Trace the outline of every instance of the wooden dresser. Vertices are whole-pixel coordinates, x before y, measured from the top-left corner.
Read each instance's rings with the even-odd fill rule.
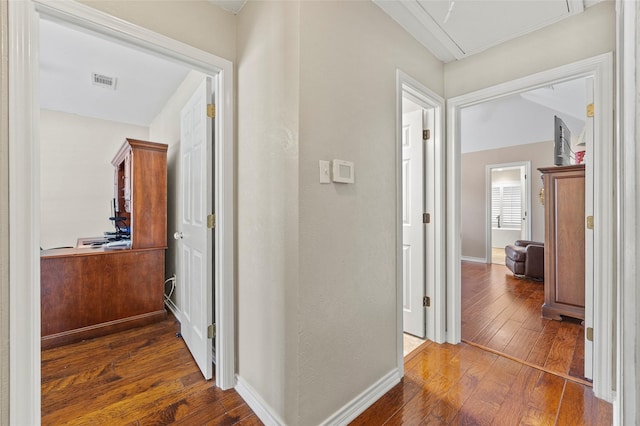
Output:
[[[542,307],[542,317],[561,320],[561,315],[584,319],[585,289],[585,165],[572,165],[568,166],[540,168],[544,184],[545,222],[545,244],[544,303]]]
[[[95,337],[155,322],[166,317],[163,293],[165,253],[167,242],[166,232],[167,208],[167,174],[166,161],[167,145],[131,139],[126,140],[112,161],[115,168],[114,186],[117,216],[125,217],[131,233],[131,248],[114,248],[85,246],[80,239],[77,248],[45,250],[41,252],[41,344],[44,349]]]

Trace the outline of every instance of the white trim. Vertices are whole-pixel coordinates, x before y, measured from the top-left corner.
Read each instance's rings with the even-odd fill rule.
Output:
[[[618,221],[618,247],[619,259],[617,273],[619,290],[617,296],[618,307],[616,319],[617,324],[616,345],[617,360],[616,365],[616,374],[618,394],[613,405],[613,425],[639,424],[640,415],[638,411],[640,379],[637,368],[640,349],[640,340],[638,336],[640,293],[637,288],[638,279],[637,275],[640,258],[638,247],[640,232],[637,221],[638,186],[640,185],[638,151],[636,147],[640,123],[640,101],[637,95],[640,78],[637,73],[640,62],[640,53],[638,44],[640,8],[640,3],[633,1],[618,1],[616,3],[617,14],[616,19],[616,62],[617,76],[616,91],[618,118],[616,132],[618,147],[616,158],[620,168],[616,184]]]
[[[449,215],[454,217],[448,229],[448,278],[447,287],[449,291],[448,306],[448,326],[447,342],[458,343],[461,337],[460,278],[460,128],[460,109],[498,98],[555,83],[585,77],[594,77],[594,97],[597,108],[595,124],[595,139],[593,148],[594,212],[595,219],[593,260],[594,272],[594,302],[592,307],[594,314],[594,367],[593,388],[596,396],[612,402],[613,340],[613,302],[614,262],[614,224],[612,187],[614,183],[613,146],[613,93],[612,54],[608,53],[457,97],[448,100],[448,193],[453,195],[448,199]]]
[[[214,261],[215,321],[217,325],[216,342],[217,353],[216,376],[216,385],[224,390],[235,386],[235,343],[234,248],[233,232],[234,222],[233,207],[234,203],[233,188],[234,165],[233,145],[233,84],[233,64],[229,61],[186,44],[114,17],[92,8],[76,2],[49,2],[42,0],[34,0],[36,10],[50,18],[80,26],[130,44],[136,45],[181,62],[195,69],[211,75],[217,75],[215,91],[216,101],[218,105],[215,132],[215,180],[216,186],[214,204],[217,226],[214,235]]]
[[[486,217],[485,215],[485,237],[486,243],[485,247],[486,261],[487,264],[492,263],[492,229],[490,216],[491,216],[492,183],[491,174],[492,169],[497,168],[501,168],[524,167],[526,176],[524,196],[526,203],[526,210],[527,216],[525,232],[526,236],[522,239],[531,240],[531,218],[530,214],[531,208],[531,161],[526,161],[496,164],[490,164],[485,166],[485,185],[486,189],[485,202]]]
[[[413,99],[426,108],[433,109],[434,115],[434,128],[432,134],[434,158],[434,207],[432,215],[432,223],[434,239],[434,264],[433,283],[427,285],[426,294],[432,298],[432,308],[427,310],[427,338],[438,343],[444,342],[446,330],[445,314],[446,310],[445,251],[445,203],[444,172],[445,168],[444,149],[444,99],[401,70],[397,70],[396,75],[396,224],[396,290],[397,298],[396,303],[397,319],[396,360],[398,369],[402,375],[404,371],[403,338],[402,279],[402,185],[402,104],[403,92],[411,95]]]
[[[403,374],[397,369],[393,369],[326,419],[319,426],[334,426],[347,425],[400,382]],[[236,380],[237,384],[235,389],[262,422],[267,426],[278,426],[286,424],[277,413],[243,377],[237,375]]]
[[[240,376],[236,376],[236,385],[235,389],[260,420],[267,426],[278,426],[287,424],[279,417],[276,411],[272,408],[250,384]]]
[[[177,41],[121,20],[76,2],[48,2],[36,1],[9,2],[9,38],[12,42],[9,51],[9,80],[10,124],[9,147],[11,155],[10,204],[10,241],[11,261],[10,290],[11,298],[10,309],[11,321],[10,340],[12,384],[10,402],[11,422],[18,424],[37,424],[40,420],[40,327],[39,242],[39,176],[38,139],[37,135],[38,99],[35,93],[37,86],[37,45],[38,12],[48,17],[88,28],[175,59],[201,71],[219,76],[219,94],[217,137],[218,146],[216,183],[221,189],[217,192],[216,207],[225,206],[217,213],[216,249],[216,267],[216,291],[217,347],[225,350],[218,352],[216,385],[225,390],[235,386],[234,279],[233,214],[233,136],[233,68],[231,62]],[[25,420],[34,417],[36,421]]]
[[[488,264],[492,262],[491,261],[486,259],[486,258],[473,257],[467,256],[461,256],[459,260],[464,261],[476,263]]]
[[[166,300],[166,298],[164,302],[166,307],[170,310],[178,322],[181,322],[181,312],[172,300]]]
[[[9,334],[9,360],[10,364],[9,385],[9,414],[10,424],[36,425],[41,421],[40,321],[39,174],[40,169],[38,135],[37,90],[36,79],[38,67],[38,55],[29,48],[38,37],[37,31],[31,30],[37,17],[27,2],[8,2],[8,30],[9,50],[8,54],[9,130]]]
[[[322,422],[319,426],[335,426],[347,425],[352,421],[400,382],[401,378],[401,373],[396,368],[388,373],[356,397],[350,401],[329,417]]]
[[[419,0],[390,1],[386,0],[372,0],[375,4],[383,10],[410,34],[439,59],[445,63],[461,59],[488,49],[530,32],[536,31],[563,19],[581,13],[584,9],[583,0],[567,0],[567,6],[568,10],[566,14],[559,15],[516,32],[506,37],[486,43],[471,50],[463,50],[443,28],[442,24],[435,20],[431,15],[421,4]]]

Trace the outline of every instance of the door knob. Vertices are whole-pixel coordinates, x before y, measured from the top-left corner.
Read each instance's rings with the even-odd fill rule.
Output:
[[[178,231],[174,233],[174,239],[176,240],[183,239],[183,233]]]

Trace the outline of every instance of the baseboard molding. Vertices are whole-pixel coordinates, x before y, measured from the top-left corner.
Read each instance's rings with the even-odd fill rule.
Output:
[[[397,384],[399,383],[402,377],[398,369],[395,368],[355,398],[349,402],[331,416],[321,423],[321,426],[347,425],[368,408]]]
[[[166,300],[165,298],[165,306],[172,312],[176,319],[180,322],[182,322],[181,319],[180,311],[176,305],[170,300]]]
[[[48,349],[106,335],[150,324],[164,320],[168,316],[164,308],[161,310],[153,311],[137,315],[106,322],[91,325],[41,337],[41,349]]]
[[[338,426],[347,425],[385,394],[392,388],[399,383],[402,378],[398,369],[396,368],[383,377],[320,424],[322,426]],[[236,376],[237,381],[235,389],[262,422],[268,426],[282,426],[286,424],[251,386],[240,376]]]
[[[236,375],[236,384],[235,389],[262,422],[267,426],[284,426],[285,422],[276,414],[271,406],[265,402],[261,396],[240,376]]]
[[[487,261],[486,258],[479,258],[475,257],[461,256],[461,260],[464,261],[472,262],[477,263],[485,263],[486,265]]]

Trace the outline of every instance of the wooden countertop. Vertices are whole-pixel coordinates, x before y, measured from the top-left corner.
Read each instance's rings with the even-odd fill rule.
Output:
[[[87,241],[102,240],[102,237],[91,237],[87,238],[79,238],[75,248],[58,248],[43,250],[40,251],[41,258],[51,258],[77,256],[87,256],[103,254],[110,254],[122,252],[141,251],[156,250],[161,249],[165,249],[168,247],[160,247],[137,249],[125,246],[119,247],[110,247],[86,245],[83,243]]]

